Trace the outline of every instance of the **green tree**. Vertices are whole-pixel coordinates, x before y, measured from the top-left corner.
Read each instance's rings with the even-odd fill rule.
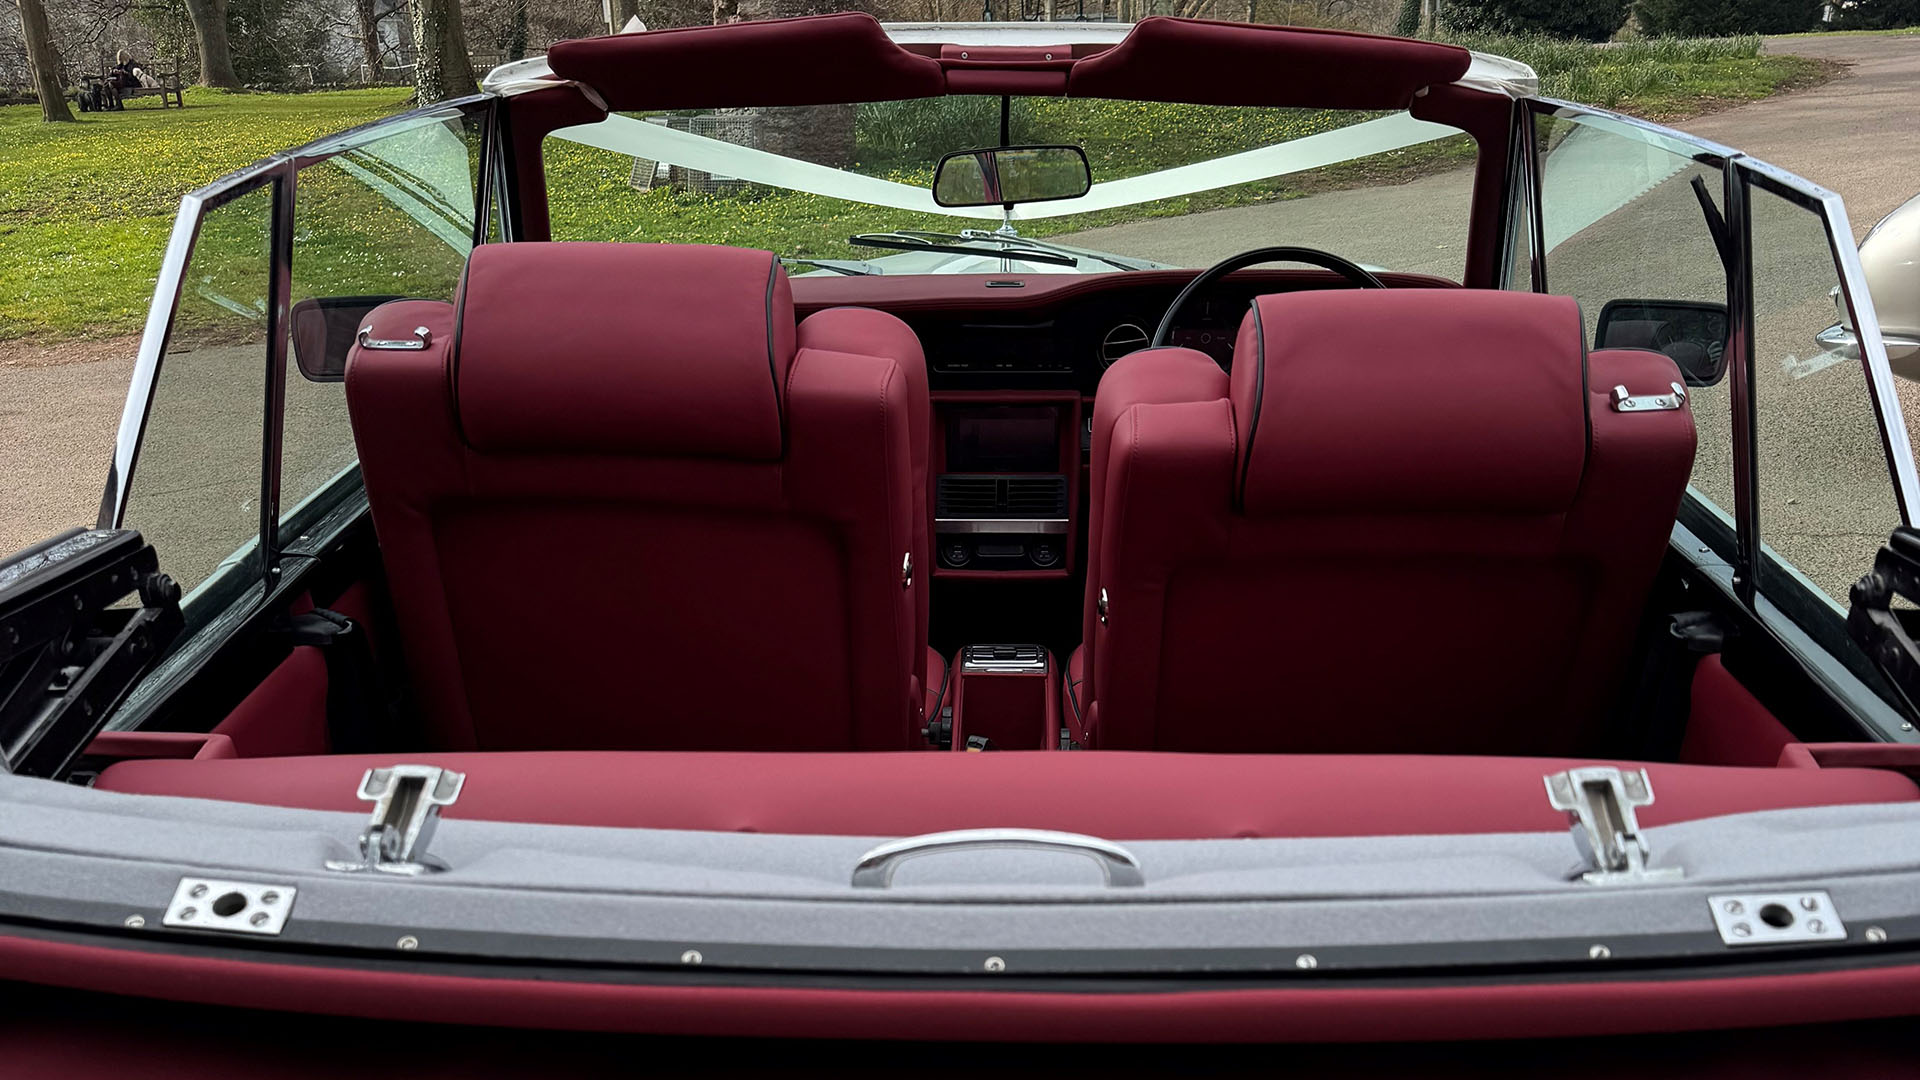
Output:
[[[1647,33],[1658,36],[1729,36],[1747,34],[1787,33],[1809,29],[1819,24],[1823,0],[1636,0],[1635,10],[1641,25]]]
[[[1394,33],[1399,36],[1410,37],[1417,35],[1419,31],[1422,17],[1423,0],[1403,0],[1396,22]]]
[[[1853,0],[1853,2],[1838,4],[1834,21],[1835,28],[1852,29],[1888,29],[1920,25],[1920,0]]]
[[[1446,0],[1439,7],[1439,21],[1449,30],[1518,34],[1539,34],[1601,42],[1612,37],[1626,22],[1630,0]]]

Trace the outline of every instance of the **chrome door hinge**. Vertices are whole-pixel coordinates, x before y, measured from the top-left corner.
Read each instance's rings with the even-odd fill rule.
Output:
[[[1635,808],[1653,804],[1654,797],[1645,771],[1606,766],[1577,768],[1544,777],[1550,805],[1569,814],[1573,840],[1587,868],[1579,874],[1582,880],[1595,885],[1632,884],[1680,879],[1685,871],[1675,867],[1654,869],[1647,866],[1650,851],[1637,823]]]
[[[361,781],[358,797],[375,803],[370,822],[359,838],[360,860],[326,860],[327,869],[344,872],[378,872],[412,876],[447,869],[445,864],[425,853],[438,822],[441,808],[455,803],[464,783],[464,774],[428,765],[402,765],[367,770]]]

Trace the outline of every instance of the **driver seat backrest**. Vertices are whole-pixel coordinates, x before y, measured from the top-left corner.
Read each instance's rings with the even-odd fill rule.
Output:
[[[1259,298],[1241,326],[1230,378],[1203,354],[1177,348],[1132,353],[1102,379],[1095,405],[1086,643],[1070,664],[1068,714],[1082,742],[1102,748],[1249,752],[1574,753],[1595,745],[1691,470],[1695,434],[1688,410],[1621,414],[1609,408],[1611,388],[1660,394],[1681,377],[1665,355],[1633,349],[1585,353],[1581,312],[1569,297],[1461,289],[1305,291]]]
[[[417,325],[431,330],[431,347],[416,351],[355,349],[347,374],[347,400],[410,671],[437,748],[489,750],[901,750],[919,743],[921,651],[914,581],[902,569],[914,544],[913,411],[928,408],[883,340],[861,353],[798,345],[787,275],[769,252],[677,245],[511,243],[475,248],[456,303],[393,302],[370,315],[372,339],[408,339]]]

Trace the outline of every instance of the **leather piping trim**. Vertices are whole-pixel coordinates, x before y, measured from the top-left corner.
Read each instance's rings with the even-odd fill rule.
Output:
[[[456,296],[453,333],[445,368],[448,398],[451,408],[454,429],[463,446],[471,449],[471,445],[465,433],[463,420],[459,404],[459,382],[458,377],[464,325],[464,310],[467,299],[472,257],[471,252],[463,266]]]
[[[780,268],[778,255],[770,255],[770,266],[765,295],[765,315],[768,363],[770,380],[775,396],[776,420],[780,430],[780,456],[784,459],[787,449],[787,434],[784,421],[784,390],[778,378],[775,351],[775,329],[772,310],[772,300]]]
[[[1246,440],[1246,450],[1240,466],[1235,492],[1236,508],[1240,513],[1245,514],[1245,488],[1254,450],[1254,440],[1258,429],[1264,398],[1264,382],[1266,363],[1264,347],[1266,338],[1257,299],[1250,309],[1255,326],[1257,347],[1256,358],[1256,385],[1254,391],[1254,407]]]
[[[1585,424],[1585,454],[1583,458],[1582,474],[1576,491],[1583,491],[1595,452],[1593,417],[1593,400],[1588,343],[1585,330],[1584,314],[1579,302],[1574,299],[1575,325],[1580,345],[1581,363],[1580,388],[1583,420]]]

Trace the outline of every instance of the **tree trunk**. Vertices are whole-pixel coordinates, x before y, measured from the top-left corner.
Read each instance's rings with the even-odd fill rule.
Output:
[[[1420,31],[1423,0],[1403,0],[1394,33],[1402,37],[1415,37]]]
[[[733,22],[739,19],[738,0],[712,0],[712,9],[711,22],[715,25],[719,25]]]
[[[510,33],[506,51],[508,60],[519,60],[525,58],[529,37],[528,0],[517,0],[514,6],[510,26]]]
[[[18,0],[25,39],[29,65],[46,122],[72,122],[74,118],[66,102],[58,65],[51,43],[48,23],[42,0]]]
[[[817,106],[770,108],[762,111],[759,129],[760,150],[835,167],[846,167],[855,161],[855,105],[825,105]],[[873,0],[737,0],[737,13],[740,20],[779,19],[841,11],[874,11]]]
[[[233,89],[241,88],[233,67],[227,27],[227,0],[184,0],[195,29],[201,60],[201,84],[206,86]]]
[[[381,53],[378,30],[379,15],[376,9],[378,0],[353,0],[359,28],[359,42],[361,47],[362,61],[367,73],[367,79],[371,82],[380,81]]]
[[[414,79],[419,105],[477,93],[477,86],[472,70],[457,0],[411,0],[412,22],[417,50]]]

